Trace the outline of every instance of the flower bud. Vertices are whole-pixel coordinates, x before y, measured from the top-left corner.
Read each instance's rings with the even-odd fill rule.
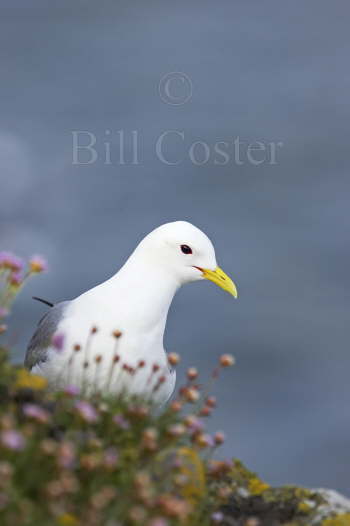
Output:
[[[41,256],[34,256],[30,259],[29,264],[29,268],[30,272],[34,273],[38,273],[46,271],[48,267],[46,260]]]
[[[200,416],[205,417],[209,417],[211,414],[212,413],[212,409],[209,407],[208,406],[204,406],[200,411]]]
[[[213,396],[209,396],[206,400],[206,405],[211,408],[212,408],[216,407],[217,403],[216,398]]]
[[[193,380],[197,378],[198,374],[198,372],[196,368],[194,367],[190,367],[187,371],[187,377],[189,380]]]
[[[170,436],[177,437],[182,436],[186,431],[186,429],[184,425],[180,424],[175,424],[173,425],[172,425],[167,428],[167,432]]]
[[[219,431],[214,434],[214,440],[216,445],[220,445],[224,443],[225,439],[225,434],[222,432]]]
[[[228,354],[225,354],[220,357],[220,365],[223,367],[229,367],[234,365],[235,361],[234,357],[232,355]]]
[[[214,441],[212,437],[208,434],[204,433],[196,433],[193,438],[196,445],[197,445],[202,448],[211,447],[215,446],[214,445]]]
[[[180,359],[180,357],[177,353],[173,352],[172,352],[168,354],[168,361],[171,366],[175,366],[179,363]]]
[[[182,407],[181,401],[175,400],[170,404],[170,409],[175,412],[177,412],[181,411]]]
[[[187,401],[191,403],[193,403],[197,402],[200,396],[200,395],[197,389],[193,387],[190,387],[185,390],[184,395]]]

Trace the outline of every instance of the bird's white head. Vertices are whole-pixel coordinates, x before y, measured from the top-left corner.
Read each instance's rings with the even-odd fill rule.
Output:
[[[217,265],[214,247],[209,238],[199,229],[190,223],[183,221],[177,221],[162,225],[153,231],[144,238],[135,251],[136,254],[140,254],[154,265],[161,266],[164,271],[172,273],[181,285],[185,283],[205,279],[210,280],[237,298],[237,290],[234,283]]]

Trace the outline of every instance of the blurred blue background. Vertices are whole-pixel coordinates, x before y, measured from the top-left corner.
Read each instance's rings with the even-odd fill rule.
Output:
[[[54,301],[72,298],[114,273],[145,233],[168,220],[187,219],[204,230],[214,242],[219,263],[237,282],[240,294],[237,302],[209,283],[190,285],[179,292],[171,309],[166,336],[166,349],[181,352],[183,368],[197,363],[205,378],[222,352],[234,353],[238,366],[224,374],[216,389],[220,404],[209,428],[226,430],[228,439],[220,454],[238,456],[272,484],[290,483],[337,488],[350,495],[349,338],[349,87],[349,2],[314,0],[303,3],[272,1],[150,1],[62,1],[56,5],[41,1],[2,0],[0,10],[1,81],[0,86],[0,161],[1,247],[25,256],[40,252],[49,259],[50,272],[29,284],[16,305],[10,322],[16,360],[22,359],[26,344],[44,307],[31,301],[33,293]],[[96,136],[97,161],[88,165],[88,151],[79,150],[79,164],[73,164],[72,131],[85,130]],[[277,144],[276,159],[253,164],[245,153],[248,143]],[[188,150],[195,141],[205,141],[210,151],[209,161],[198,166],[188,157]],[[184,133],[184,140],[174,134],[165,136],[162,154],[177,165],[162,163],[156,148],[158,138],[171,129]],[[228,142],[229,162],[221,164],[214,145],[219,141]],[[244,145],[240,163],[233,155],[233,142],[238,136]],[[132,130],[138,139],[138,164],[132,164]],[[111,165],[104,164],[103,141],[111,141]],[[124,165],[119,156],[118,130],[124,130]],[[161,78],[172,72],[185,72],[186,83],[178,76],[160,84]],[[254,159],[262,160],[265,152],[253,152]],[[196,159],[207,152],[199,144]]]

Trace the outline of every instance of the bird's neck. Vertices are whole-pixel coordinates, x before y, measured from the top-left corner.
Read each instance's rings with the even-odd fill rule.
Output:
[[[107,282],[111,292],[115,298],[115,302],[122,305],[123,318],[127,319],[133,326],[136,326],[142,330],[156,330],[162,338],[164,332],[168,311],[175,294],[181,284],[176,279],[167,269],[162,266],[155,265],[151,262],[146,261],[142,261],[137,257],[131,257],[119,271]]]

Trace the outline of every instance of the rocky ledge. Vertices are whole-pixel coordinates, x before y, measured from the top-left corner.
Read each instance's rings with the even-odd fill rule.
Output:
[[[350,500],[333,490],[321,489],[308,489],[292,486],[287,486],[279,488],[273,488],[260,479],[256,474],[250,471],[239,461],[235,459],[233,469],[224,483],[227,491],[227,483],[231,488],[231,493],[227,497],[226,503],[221,506],[220,511],[213,515],[213,519],[223,526],[350,526]],[[218,486],[224,484],[222,480],[217,482]]]

